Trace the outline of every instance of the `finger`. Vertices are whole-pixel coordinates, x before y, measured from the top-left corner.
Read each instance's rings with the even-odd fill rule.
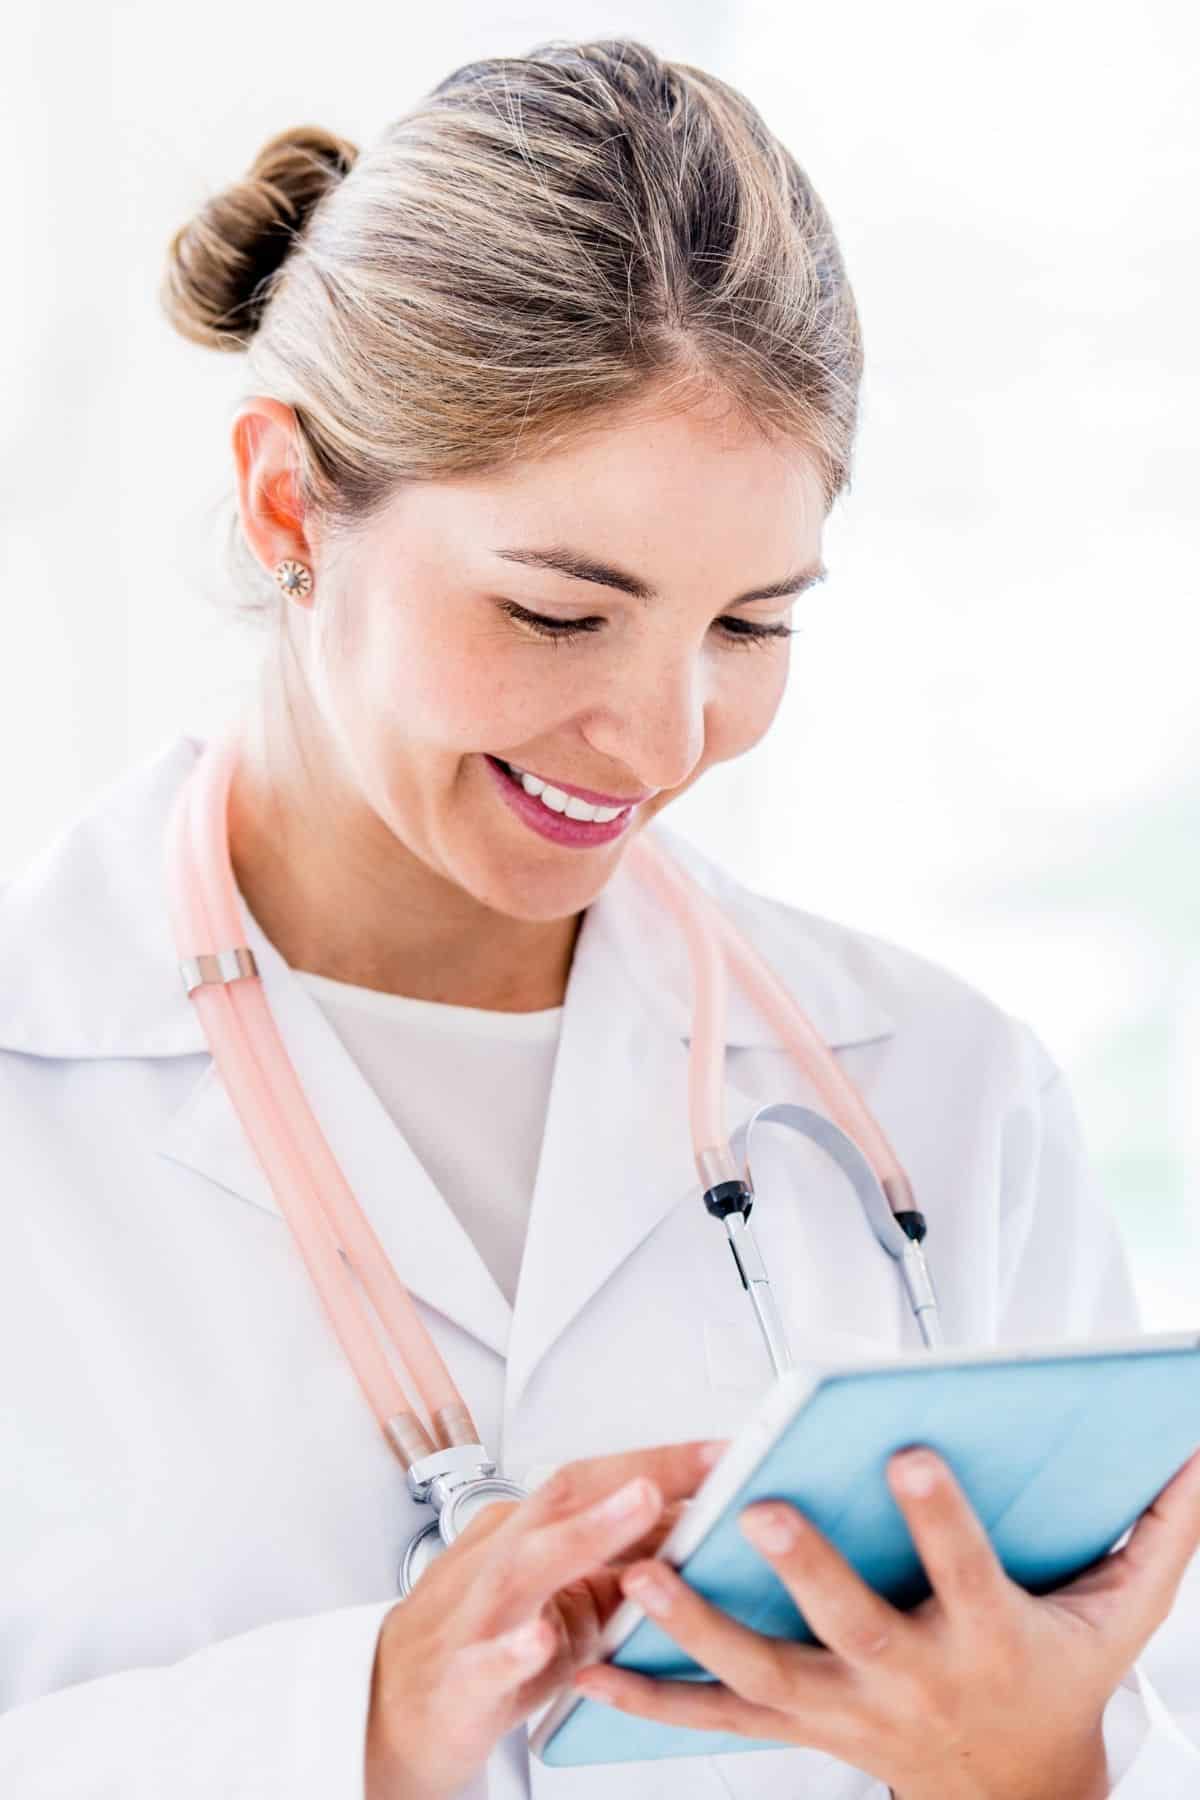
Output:
[[[584,1578],[593,1598],[601,1625],[606,1625],[610,1617],[623,1602],[624,1597],[619,1584],[619,1572],[616,1566],[608,1566],[591,1572]]]
[[[912,1631],[909,1622],[860,1577],[850,1564],[818,1529],[794,1507],[774,1500],[744,1509],[738,1522],[744,1534],[775,1571],[814,1634],[827,1648],[852,1666],[865,1666],[904,1652]]]
[[[633,1561],[653,1556],[686,1507],[688,1501],[679,1501],[663,1507],[660,1517],[635,1540],[623,1546],[604,1564],[589,1570],[586,1576],[569,1582],[554,1593],[553,1603],[563,1615],[570,1641],[572,1661],[576,1666],[590,1654],[591,1620],[600,1629],[625,1598],[619,1584],[619,1572]],[[460,1535],[459,1542],[490,1536],[506,1513],[520,1503],[513,1503],[489,1506],[474,1517]],[[578,1627],[581,1620],[586,1622],[583,1630]]]
[[[563,1465],[508,1515],[487,1546],[491,1556],[477,1585],[484,1617],[510,1617],[513,1624],[521,1609],[542,1603],[554,1590],[598,1568],[656,1531],[666,1501],[681,1498],[697,1486],[727,1447],[728,1440],[697,1440]],[[614,1485],[619,1475],[633,1468],[635,1474],[622,1485]],[[658,1470],[667,1486],[666,1494],[648,1471]]]
[[[1128,1583],[1142,1600],[1139,1610],[1155,1625],[1169,1612],[1177,1587],[1200,1543],[1200,1451],[1196,1452],[1164,1487],[1139,1518],[1126,1544],[1109,1561],[1128,1575]]]
[[[654,1481],[666,1503],[676,1502],[692,1496],[728,1447],[729,1439],[713,1440],[693,1440],[574,1461],[560,1466],[531,1493],[523,1505],[524,1513],[531,1523],[584,1508],[640,1475]]]
[[[563,1635],[562,1648],[572,1670],[595,1659],[599,1637],[604,1621],[604,1596],[593,1577],[569,1583],[555,1593],[548,1610],[559,1622]],[[616,1589],[615,1576],[612,1587]]]
[[[582,1694],[627,1713],[690,1729],[726,1732],[790,1744],[800,1741],[795,1723],[779,1712],[752,1703],[719,1683],[675,1681],[648,1677],[630,1671],[597,1665],[579,1673],[571,1685]]]
[[[904,1451],[889,1459],[887,1483],[901,1511],[933,1591],[950,1617],[973,1626],[994,1627],[998,1610],[1015,1611],[1020,1592],[1006,1575],[983,1525],[946,1463],[932,1451],[922,1447]]]
[[[654,1555],[687,1508],[688,1501],[665,1504],[659,1517],[641,1537],[624,1548],[614,1562],[617,1567]]]
[[[890,1735],[879,1753],[865,1717],[861,1696],[846,1683],[854,1680],[830,1658],[830,1669],[839,1673],[830,1688],[828,1704],[809,1717],[796,1710],[774,1710],[747,1699],[718,1682],[657,1679],[607,1664],[593,1664],[577,1672],[568,1688],[626,1713],[690,1729],[727,1732],[769,1742],[818,1750],[882,1778],[885,1765],[894,1765],[896,1747]]]
[[[500,1624],[515,1624],[520,1617],[542,1605],[556,1591],[602,1566],[651,1528],[664,1502],[655,1482],[639,1476],[595,1503],[563,1518],[551,1517],[544,1523],[531,1525],[521,1519],[522,1508],[483,1546],[483,1563],[472,1585],[472,1596],[480,1610],[479,1616]]]
[[[835,1663],[829,1651],[752,1631],[699,1594],[666,1563],[654,1560],[635,1565],[621,1575],[622,1592],[637,1603],[697,1664],[743,1698],[759,1706],[796,1712],[807,1718],[820,1715],[829,1707],[829,1674]]]
[[[496,1499],[481,1507],[471,1516],[457,1535],[456,1542],[465,1543],[476,1543],[489,1537],[524,1504],[518,1500]]]

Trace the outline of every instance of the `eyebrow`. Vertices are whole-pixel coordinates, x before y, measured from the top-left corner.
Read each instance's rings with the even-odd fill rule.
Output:
[[[625,570],[563,545],[555,545],[544,548],[497,547],[492,553],[507,561],[548,570],[576,579],[617,589],[646,603],[660,597],[658,591],[643,579]],[[827,578],[829,570],[819,561],[785,576],[780,580],[748,591],[729,601],[728,605],[739,606],[759,600],[775,599],[802,592]]]

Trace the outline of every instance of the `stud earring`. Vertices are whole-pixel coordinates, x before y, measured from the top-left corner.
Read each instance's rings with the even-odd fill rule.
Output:
[[[289,597],[306,597],[312,592],[313,582],[311,570],[301,562],[289,559],[281,561],[274,569],[274,577],[284,594]]]

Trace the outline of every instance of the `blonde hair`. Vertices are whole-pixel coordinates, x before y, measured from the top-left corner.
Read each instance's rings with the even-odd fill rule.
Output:
[[[405,482],[475,472],[554,447],[606,413],[644,401],[681,408],[716,398],[761,430],[804,445],[820,472],[827,508],[848,483],[863,360],[858,315],[828,215],[805,173],[741,93],[696,66],[664,60],[640,41],[546,42],[524,56],[487,58],[456,69],[364,151],[316,126],[296,126],[269,139],[242,180],[212,198],[171,238],[160,298],[171,324],[191,342],[247,354],[248,394],[266,394],[295,409],[298,499],[332,545],[352,540]],[[246,544],[233,506],[228,545],[236,608],[244,617],[275,617],[286,602]]]

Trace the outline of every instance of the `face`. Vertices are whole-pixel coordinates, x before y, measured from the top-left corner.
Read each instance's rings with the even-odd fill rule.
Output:
[[[798,592],[819,576],[824,500],[815,467],[800,450],[769,445],[742,427],[689,413],[669,418],[628,418],[500,473],[407,486],[337,564],[330,596],[318,552],[298,550],[314,566],[315,590],[299,615],[312,702],[346,785],[384,827],[398,854],[413,856],[490,909],[525,920],[557,919],[581,912],[608,881],[634,836],[717,763],[742,755],[767,732],[784,692],[789,662],[788,627]],[[576,822],[528,795],[488,759],[499,759],[537,779],[637,803],[611,824]]]

